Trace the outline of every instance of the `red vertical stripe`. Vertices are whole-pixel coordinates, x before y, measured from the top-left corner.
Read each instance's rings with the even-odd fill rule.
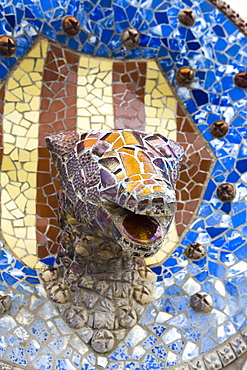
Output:
[[[45,137],[56,133],[63,132],[67,130],[76,129],[77,113],[77,73],[79,61],[79,55],[51,44],[46,57],[41,95],[40,121],[39,134],[39,148],[38,153],[39,157],[37,179],[37,197],[36,201],[37,219],[37,232],[38,254],[39,258],[45,258],[51,253],[55,253],[57,249],[56,239],[59,231],[57,224],[57,211],[58,205],[56,197],[56,193],[59,187],[59,182],[56,178],[57,174],[55,168],[49,159],[50,157],[45,145]]]
[[[145,111],[144,100],[145,94],[146,72],[147,67],[145,62],[140,62],[133,61],[129,62],[113,62],[113,101],[115,121],[115,128],[119,129],[128,128],[140,130],[145,130]]]
[[[179,174],[179,178],[177,184],[177,212],[175,217],[178,235],[180,236],[188,225],[200,201],[205,183],[207,178],[212,161],[212,158],[203,141],[199,134],[186,116],[180,104],[178,102],[177,115],[177,141],[184,147],[185,153],[184,160]]]

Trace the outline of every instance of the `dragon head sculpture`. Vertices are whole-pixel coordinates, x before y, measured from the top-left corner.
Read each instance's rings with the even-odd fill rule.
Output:
[[[129,130],[93,131],[72,131],[51,136],[46,138],[47,146],[51,153],[60,176],[61,188],[59,195],[60,210],[59,211],[61,228],[73,225],[81,232],[91,235],[96,235],[106,240],[116,243],[135,256],[147,257],[157,252],[160,247],[173,218],[176,208],[175,184],[183,154],[183,148],[173,141],[166,138],[161,135]]]

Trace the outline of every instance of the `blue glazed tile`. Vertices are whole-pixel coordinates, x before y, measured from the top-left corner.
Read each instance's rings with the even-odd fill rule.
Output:
[[[231,204],[230,202],[226,202],[226,204],[225,202],[221,208],[221,211],[227,214],[229,214],[232,210]]]
[[[141,365],[141,369],[144,370],[149,370],[162,369],[163,367],[163,366],[162,362],[158,360],[154,357],[150,355],[147,355],[144,359]]]
[[[155,14],[155,18],[157,22],[157,24],[169,24],[169,22],[168,17],[166,12],[158,12]]]
[[[161,345],[163,344],[156,346],[151,350],[159,359],[164,360],[166,359],[167,353],[163,345]]]
[[[175,340],[172,344],[168,345],[168,349],[169,348],[178,354],[181,354],[183,351],[185,344],[185,342],[181,340],[177,340],[176,342]]]
[[[96,52],[97,57],[98,56],[107,57],[109,52],[108,51],[106,47],[102,44],[103,45],[100,45]]]
[[[216,225],[221,221],[222,215],[221,213],[216,213],[218,212],[215,213],[211,216],[207,218],[206,222],[207,226],[211,226]]]
[[[234,57],[239,51],[240,50],[240,46],[236,45],[233,45],[233,46],[229,48],[226,52],[229,56]]]
[[[145,326],[146,326],[154,322],[157,313],[156,312],[156,311],[152,305],[149,305],[142,315],[141,319],[139,320],[139,324]]]
[[[213,293],[211,296],[213,300],[213,307],[218,310],[223,311],[223,310],[225,307],[226,303],[224,298],[218,294]]]
[[[213,27],[213,29],[217,36],[221,37],[225,37],[225,32],[223,27],[219,25],[217,25]]]
[[[138,362],[125,362],[126,370],[140,370],[140,366]]]
[[[109,358],[112,360],[117,361],[122,360],[126,360],[130,359],[130,355],[128,353],[128,349],[126,345],[124,344],[119,344],[115,349],[112,354]]]
[[[33,285],[36,285],[40,283],[39,279],[31,277],[27,277],[26,280],[27,282]]]
[[[204,282],[208,277],[208,272],[206,271],[204,271],[194,276],[195,279],[200,283]]]
[[[237,287],[235,285],[228,281],[225,281],[225,286],[226,290],[230,296],[239,296],[239,293]]]
[[[198,341],[200,339],[201,335],[201,333],[197,330],[193,328],[186,328],[183,332],[183,334],[186,339],[190,341]]]
[[[178,296],[180,297],[175,297],[171,298],[172,304],[173,302],[174,307],[176,307],[177,312],[179,312],[185,310],[189,305],[189,297],[187,296]]]
[[[18,280],[12,276],[8,273],[7,272],[3,272],[2,275],[3,279],[6,283],[6,284],[10,286],[17,282]]]
[[[195,102],[191,99],[189,100],[184,102],[186,109],[187,107],[188,112],[192,114],[193,113],[197,111],[197,108]]]
[[[209,274],[216,277],[217,278],[222,279],[224,276],[225,272],[225,268],[222,266],[212,261],[210,261],[208,262]]]
[[[246,326],[247,322],[244,314],[243,311],[240,311],[240,312],[232,317],[232,321],[234,325],[237,329],[239,331],[241,330]]]
[[[219,38],[215,46],[215,50],[219,51],[223,51],[227,48],[228,44],[224,39]]]
[[[224,24],[224,28],[228,34],[229,35],[234,34],[232,33],[236,32],[237,28],[236,27],[232,22],[228,20],[228,22],[227,20]]]
[[[152,336],[149,336],[147,340],[144,341],[142,346],[144,347],[142,348],[150,348],[158,342],[156,341],[158,341],[154,335],[150,335]],[[162,329],[162,333],[163,333],[165,329],[165,327],[163,331]]]
[[[157,324],[154,324],[150,326],[150,328],[156,335],[160,336],[164,333],[167,328],[161,325]]]
[[[196,90],[192,90],[192,93],[195,99],[197,105],[199,106],[207,104],[209,100],[208,98],[208,94],[202,90],[198,90],[200,89]]]
[[[242,90],[238,88],[234,88],[229,91],[229,94],[231,98],[234,102],[243,98],[246,96],[246,93]]]
[[[245,159],[237,161],[236,168],[240,173],[245,173],[247,169],[247,159]]]
[[[201,270],[204,269],[207,263],[207,260],[205,256],[204,258],[203,258],[199,260],[193,261],[193,264],[197,266],[199,266],[197,267]]]
[[[243,245],[243,246],[235,251],[235,253],[236,257],[240,260],[244,260],[247,256],[247,246],[245,245]]]
[[[183,290],[177,286],[172,286],[168,288],[166,288],[165,293],[168,296],[172,296],[177,295],[184,292],[183,291]]]
[[[157,307],[160,311],[163,311],[169,313],[176,314],[176,311],[170,299],[165,299],[167,300],[162,299],[162,306],[161,303],[159,308]]]
[[[46,23],[44,23],[43,28],[43,34],[48,37],[52,39],[55,39],[55,30],[50,26]]]
[[[216,344],[215,341],[212,340],[209,336],[205,335],[204,335],[202,339],[202,348],[201,353],[205,353],[205,352],[209,351],[214,348]]]
[[[25,366],[27,363],[27,359],[26,359],[23,347],[17,347],[12,349],[11,349],[7,356],[6,355],[6,359],[15,363],[19,365],[21,365]]]
[[[4,79],[4,78],[7,74],[8,73],[8,69],[2,64],[0,64],[0,78],[3,79]]]
[[[73,49],[76,50],[78,50],[79,45],[77,41],[73,39],[70,39],[68,43],[68,46]]]

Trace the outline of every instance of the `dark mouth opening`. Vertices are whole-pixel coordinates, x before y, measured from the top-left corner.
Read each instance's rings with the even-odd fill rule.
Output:
[[[130,212],[125,217],[122,224],[122,228],[124,233],[133,241],[138,244],[146,245],[155,243],[159,239],[161,239],[163,235],[161,226],[154,218],[145,215],[141,215]]]

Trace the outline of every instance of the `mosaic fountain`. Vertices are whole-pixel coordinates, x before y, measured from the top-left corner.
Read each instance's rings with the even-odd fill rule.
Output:
[[[61,312],[60,304],[65,304],[65,319],[70,327],[80,330],[80,336],[86,343],[90,342],[95,351],[101,353],[109,352],[114,346],[114,333],[116,338],[123,337],[125,330],[134,327],[144,310],[143,306],[151,302],[156,275],[146,266],[144,258],[153,255],[160,248],[171,223],[176,209],[176,196],[174,187],[178,176],[178,171],[183,155],[183,148],[176,143],[161,136],[134,131],[113,131],[69,132],[48,137],[46,141],[60,175],[61,187],[59,194],[59,223],[64,231],[62,235],[55,267],[47,267],[41,273],[41,277],[52,301],[59,304],[58,308]]]
[[[0,0],[0,88],[1,240],[0,263],[0,368],[7,370],[101,370],[197,370],[246,370],[247,350],[247,250],[246,246],[247,192],[246,128],[247,74],[247,23],[222,0],[86,1],[73,0]]]

